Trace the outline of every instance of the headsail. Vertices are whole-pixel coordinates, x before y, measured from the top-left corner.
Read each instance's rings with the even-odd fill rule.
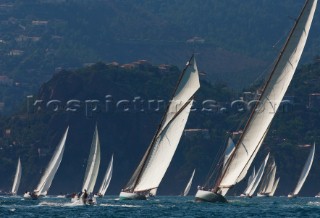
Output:
[[[200,86],[198,72],[194,56],[192,56],[180,77],[171,101],[156,133],[138,167],[125,188],[126,191],[135,192],[140,192],[149,191],[158,187],[172,159],[177,147],[184,128],[188,118],[193,101],[194,94],[198,90]]]
[[[107,169],[106,172],[105,176],[103,180],[103,182],[99,190],[98,194],[104,196],[106,191],[107,191],[109,185],[112,177],[113,167],[113,154],[112,156]]]
[[[88,193],[92,193],[95,185],[98,174],[100,162],[100,145],[98,131],[97,126],[96,126],[90,150],[89,158],[88,158],[86,170],[83,184],[82,189],[82,191],[86,189]]]
[[[190,178],[184,191],[183,196],[187,196],[190,190],[192,183],[195,172],[195,168]]]
[[[235,146],[235,145],[232,139],[229,136],[228,141],[228,142],[225,152],[224,161],[223,166],[225,166],[227,162],[234,150]]]
[[[34,191],[36,195],[46,195],[50,187],[56,173],[59,167],[62,160],[63,155],[65,147],[65,144],[68,132],[69,127],[68,127],[65,132],[62,138],[53,155],[37,187]]]
[[[261,181],[261,184],[259,189],[258,194],[262,194],[263,195],[268,194],[271,192],[275,181],[276,167],[274,159],[272,159],[272,160],[268,165]]]
[[[15,175],[13,184],[11,193],[14,195],[16,195],[19,188],[21,177],[21,173],[22,171],[20,158],[19,157],[18,162]]]
[[[267,81],[260,97],[252,112],[243,132],[235,148],[235,150],[231,156],[223,172],[216,183],[215,188],[220,189],[225,188],[229,188],[233,186],[244,178],[251,163],[257,153],[269,126],[278,109],[281,102],[294,74],[307,39],[317,2],[317,0],[307,0],[305,5],[292,30],[276,62],[268,80]]]
[[[307,160],[302,171],[296,187],[295,188],[294,193],[293,191],[293,196],[296,196],[298,194],[302,187],[308,175],[312,165],[314,157],[315,149],[315,144],[314,144],[311,149]]]

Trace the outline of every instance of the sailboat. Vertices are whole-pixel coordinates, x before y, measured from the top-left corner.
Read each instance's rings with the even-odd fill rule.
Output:
[[[192,183],[195,172],[195,168],[190,178],[184,191],[182,195],[185,196],[187,196],[190,190]]]
[[[292,198],[297,196],[303,185],[308,175],[312,165],[314,157],[315,149],[315,142],[311,149],[307,160],[304,166],[297,184],[293,192],[288,195],[289,198]]]
[[[129,181],[125,187],[120,193],[120,199],[134,199],[145,200],[146,198],[152,190],[157,189],[162,179],[168,168],[173,157],[179,142],[188,118],[193,101],[194,96],[200,85],[198,72],[195,59],[193,55],[187,63],[186,67],[182,72],[179,79],[170,102],[155,134],[140,163]]]
[[[269,164],[265,173],[262,179],[262,181],[259,190],[257,194],[258,197],[269,197],[274,187],[275,183],[276,170],[277,168],[274,160],[273,158],[270,164]]]
[[[22,171],[20,158],[19,157],[18,162],[15,175],[13,184],[12,189],[11,191],[12,195],[16,195],[19,188],[21,177],[21,173]]]
[[[255,177],[256,173],[255,175],[255,167],[254,167],[251,175],[249,176],[246,189],[244,191],[240,196],[240,197],[244,197],[247,195],[244,193],[247,193],[247,191],[249,188],[252,182]]]
[[[274,194],[278,186],[279,180],[280,182],[280,177],[278,177],[273,186],[272,190],[269,194],[269,197],[274,196]]]
[[[32,193],[28,192],[24,194],[24,197],[27,198],[38,199],[39,196],[43,196],[47,195],[47,193],[51,185],[55,175],[59,167],[62,160],[63,155],[65,147],[65,144],[69,128],[68,126],[54,153],[39,183],[36,188]]]
[[[105,194],[108,188],[112,177],[113,169],[113,154],[112,156],[107,169],[105,175],[105,176],[98,192],[96,196],[99,197],[103,197]]]
[[[82,200],[83,205],[84,204],[95,204],[96,200],[94,196],[91,195],[93,195],[93,191],[97,178],[99,169],[100,161],[100,145],[98,131],[97,127],[96,125],[91,145],[89,157],[87,163],[84,180],[83,182],[82,189],[83,192],[81,196],[74,196],[74,198],[70,201],[75,202]]]
[[[224,167],[220,171],[219,175],[213,187],[208,187],[207,190],[198,190],[195,197],[197,201],[222,202],[228,202],[224,196],[226,192],[245,177],[250,166],[260,148],[267,133],[270,125],[278,109],[286,91],[291,81],[303,51],[308,35],[318,0],[307,0],[288,37],[280,53],[266,82],[259,98],[255,105],[239,139],[232,154]]]
[[[269,154],[268,154],[260,166],[258,171],[252,180],[250,184],[244,192],[244,196],[248,197],[252,197],[261,180],[264,173],[265,168],[267,164],[269,158]]]

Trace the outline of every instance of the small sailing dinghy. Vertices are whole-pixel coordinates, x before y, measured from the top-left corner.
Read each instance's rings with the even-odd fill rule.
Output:
[[[314,144],[311,149],[307,160],[304,166],[297,184],[293,192],[288,195],[289,198],[293,198],[297,196],[303,185],[308,175],[312,165],[314,157],[315,149],[315,144]]]
[[[98,131],[97,127],[96,125],[91,145],[89,157],[87,163],[82,189],[83,192],[79,195],[75,195],[71,200],[73,202],[93,205],[91,204],[96,204],[96,199],[93,194],[93,190],[97,179],[99,169],[100,161],[100,145]]]
[[[49,189],[51,185],[55,175],[59,167],[62,160],[63,155],[65,147],[65,144],[68,132],[69,127],[68,127],[65,132],[50,161],[43,175],[42,176],[40,181],[37,187],[32,193],[28,192],[24,193],[24,198],[29,199],[37,199],[41,196],[46,196]]]
[[[19,188],[21,177],[21,173],[22,171],[20,158],[19,157],[18,162],[15,175],[13,184],[11,192],[12,195],[17,195],[17,192]]]
[[[103,197],[105,194],[108,188],[112,177],[113,169],[113,154],[110,161],[110,162],[106,171],[105,176],[102,183],[100,188],[98,192],[95,196],[96,197]]]
[[[193,178],[195,174],[195,168],[190,178],[184,191],[182,195],[183,196],[187,196],[190,190],[192,184]]]
[[[120,199],[133,200],[144,200],[153,192],[152,190],[157,189],[170,164],[178,145],[189,115],[195,93],[199,89],[200,85],[198,72],[194,56],[193,55],[187,63],[186,67],[181,74],[170,102],[155,134],[140,163],[129,181],[125,187],[120,193]]]
[[[317,0],[307,0],[299,16],[296,20],[283,48],[282,49],[265,84],[261,94],[258,100],[253,108],[250,116],[237,143],[233,152],[224,167],[219,169],[219,175],[213,187],[207,187],[198,191],[195,197],[196,201],[221,202],[227,202],[224,196],[228,190],[238,183],[244,178],[263,142],[265,136],[267,135],[268,129],[277,111],[291,81],[299,61],[305,45],[314,15],[317,3]],[[204,184],[212,184],[210,181]],[[218,164],[220,167],[222,164]]]

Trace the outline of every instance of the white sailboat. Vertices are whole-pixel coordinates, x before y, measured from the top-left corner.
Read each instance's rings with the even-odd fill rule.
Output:
[[[105,194],[108,188],[112,177],[113,169],[113,154],[112,156],[107,169],[105,175],[105,176],[99,190],[97,194],[98,197],[103,197]]]
[[[189,180],[185,189],[183,193],[183,196],[187,196],[190,190],[192,183],[195,172],[195,168]]]
[[[183,72],[182,72],[170,103],[167,108],[166,112],[161,121],[159,127],[154,136],[148,148],[136,170],[127,184],[120,194],[120,199],[146,199],[146,198],[152,190],[157,189],[161,181],[167,170],[176,150],[189,115],[195,93],[199,89],[200,85],[198,72],[194,56],[192,56]]]
[[[99,169],[100,161],[100,145],[98,131],[97,126],[96,126],[91,145],[89,157],[87,163],[85,175],[83,183],[82,190],[83,192],[81,196],[76,196],[70,201],[75,202],[80,201],[80,199],[83,204],[94,204],[96,203],[96,199],[93,195],[93,191],[97,178]]]
[[[274,196],[274,194],[278,186],[279,180],[280,182],[280,177],[278,177],[278,178],[275,182],[273,186],[272,190],[269,195],[269,197]]]
[[[272,161],[268,166],[266,171],[262,179],[262,181],[259,190],[257,194],[258,197],[268,197],[272,191],[274,187],[275,183],[276,170],[277,168],[274,160],[272,160]]]
[[[62,160],[63,155],[65,147],[65,144],[68,132],[69,127],[68,127],[65,132],[56,149],[39,183],[33,193],[25,193],[24,197],[27,198],[37,199],[39,196],[43,196],[47,195],[47,193],[51,185],[55,175],[59,167]]]
[[[250,184],[247,188],[244,193],[244,195],[248,197],[252,197],[261,180],[264,173],[265,168],[267,164],[269,158],[269,154],[268,154],[260,166],[258,171]]]
[[[289,198],[296,197],[301,189],[308,175],[312,165],[314,157],[315,149],[315,144],[314,144],[311,149],[307,160],[304,166],[297,184],[293,192],[288,195]]]
[[[214,187],[207,190],[199,190],[195,196],[197,201],[222,202],[226,202],[224,196],[227,190],[231,188],[245,177],[250,166],[257,153],[260,148],[264,138],[273,119],[278,109],[286,91],[291,81],[303,51],[308,35],[318,0],[307,0],[288,37],[284,46],[281,51],[267,80],[260,96],[246,124],[242,134],[237,143],[234,151],[230,157],[215,183]]]
[[[19,157],[18,162],[15,175],[13,184],[12,189],[11,191],[12,195],[16,195],[19,188],[21,177],[21,173],[22,171],[20,158]]]
[[[249,188],[252,182],[255,177],[256,173],[255,172],[255,168],[254,166],[252,173],[249,177],[247,182],[247,186],[243,193],[239,196],[241,197],[245,197],[247,195],[244,193],[247,193],[247,191]]]

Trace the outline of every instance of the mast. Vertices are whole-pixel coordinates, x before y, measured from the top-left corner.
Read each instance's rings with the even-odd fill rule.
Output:
[[[246,174],[249,167],[253,160],[263,141],[263,135],[267,133],[267,130],[270,125],[273,118],[290,83],[300,58],[307,39],[312,20],[316,6],[318,0],[307,0],[287,39],[286,42],[277,59],[260,97],[258,101],[255,105],[249,118],[245,126],[244,131],[235,147],[235,150],[227,163],[225,169],[217,181],[215,186],[215,190],[218,191],[218,189],[231,187],[243,179]]]

